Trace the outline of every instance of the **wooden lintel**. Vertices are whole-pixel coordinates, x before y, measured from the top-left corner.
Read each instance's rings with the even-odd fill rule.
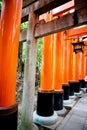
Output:
[[[27,7],[23,9],[22,8],[22,12],[21,23],[23,23],[27,21],[28,21],[29,11],[29,6]]]
[[[63,4],[68,2],[72,0],[62,0],[58,1],[52,0],[48,1],[50,0],[42,0],[44,1],[40,0],[36,1],[38,0],[30,0],[30,1],[28,0],[24,0],[25,3],[27,3],[27,7],[23,9],[22,10],[22,16],[21,21],[22,23],[28,21],[29,10],[29,6],[28,6],[30,2],[31,4],[31,1],[34,2],[37,1],[37,2],[33,4],[34,8],[34,12],[38,13],[40,16],[43,12],[44,13],[50,10],[56,8],[54,7],[59,7],[60,5],[64,5]],[[82,0],[84,1],[80,0],[75,0],[75,9],[77,10],[81,8],[87,7],[87,0]]]
[[[70,1],[72,0],[62,0],[58,1],[52,0],[38,0],[37,2],[33,4],[34,12],[39,14],[40,15],[55,8],[56,7],[57,7]],[[22,14],[21,23],[28,21],[29,10],[29,6],[27,6],[27,7],[22,9]],[[24,0],[27,1],[28,3],[28,0]],[[27,5],[28,5],[28,4],[27,3]]]
[[[75,0],[75,10],[77,10],[82,8],[87,7],[87,0]]]
[[[40,0],[38,1],[34,4],[34,12],[38,14],[39,15],[40,15],[49,11],[55,8],[68,2],[72,0],[55,0],[57,1],[53,0]]]
[[[36,24],[35,29],[34,37],[35,36],[37,38],[45,36],[51,34],[62,31],[72,28],[85,24],[87,24],[87,8],[85,8],[78,10],[76,13],[68,14],[62,17],[58,18],[46,23],[43,23],[39,24],[41,23]],[[22,31],[20,35],[20,41],[25,41],[26,39],[27,29],[26,29]]]
[[[24,8],[30,5],[31,4],[32,4],[37,1],[39,0],[23,0],[23,3],[22,8]]]
[[[75,27],[79,26],[80,25],[87,24],[87,8],[82,8],[84,9],[81,9],[71,14],[68,14],[62,17],[58,18],[46,23],[41,24],[37,24],[35,28],[35,36],[34,34],[35,38],[37,38],[42,37],[47,35],[62,31]]]

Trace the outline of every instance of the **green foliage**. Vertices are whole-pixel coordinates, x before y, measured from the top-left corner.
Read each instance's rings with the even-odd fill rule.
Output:
[[[37,49],[36,62],[36,76],[35,85],[37,86],[38,85],[39,87],[40,81],[40,73],[41,69],[42,57],[42,38],[39,38],[38,41],[37,45]],[[18,71],[21,72],[21,76],[22,75],[24,71],[23,72],[24,68],[22,67],[24,67],[26,55],[26,44],[28,43],[24,42],[22,45],[24,46],[20,46],[19,51],[19,60]],[[21,44],[21,43],[20,42],[20,44]]]
[[[40,74],[41,70],[42,58],[42,38],[39,38],[38,41],[37,46],[37,50],[36,63],[36,78],[35,85],[38,86],[40,85]]]
[[[20,25],[20,29],[21,31],[26,28],[28,27],[28,22],[25,22]]]
[[[38,42],[37,45],[37,50],[36,63],[36,72],[40,73],[42,60],[42,38],[39,38],[37,42]],[[25,62],[26,52],[26,42],[23,43],[22,52],[22,62],[24,63]]]
[[[2,7],[2,0],[0,0],[0,11]]]
[[[38,41],[37,47],[37,51],[36,64],[36,70],[40,72],[41,68],[42,56],[42,38],[39,38]]]

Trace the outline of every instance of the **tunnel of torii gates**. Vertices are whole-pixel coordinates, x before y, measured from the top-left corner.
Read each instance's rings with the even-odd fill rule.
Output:
[[[53,124],[56,120],[57,119],[56,115],[54,111],[59,111],[63,109],[63,99],[65,104],[68,99],[73,97],[76,92],[76,94],[80,93],[80,87],[84,88],[86,87],[84,78],[87,74],[87,46],[84,46],[84,52],[79,52],[77,53],[73,52],[73,45],[70,43],[77,42],[78,38],[78,37],[83,36],[87,34],[87,26],[81,28],[75,29],[65,30],[67,31],[57,33],[44,37],[43,38],[42,62],[41,77],[40,83],[40,87],[38,91],[37,104],[37,111],[35,111],[34,120],[35,122],[42,121],[40,122],[44,124],[47,123],[48,125],[50,119],[50,123]],[[7,1],[9,0],[3,0],[3,4],[1,13],[0,24],[0,119],[1,125],[4,121],[6,124],[4,126],[0,125],[0,129],[1,129],[5,130],[6,126],[12,130],[16,130],[17,124],[17,118],[18,104],[17,104],[15,99],[16,87],[16,75],[18,56],[19,34],[20,30],[20,26],[22,7],[22,0],[13,0]],[[44,15],[43,16],[46,21],[49,21],[57,17],[52,15],[52,12],[51,12]],[[42,120],[44,119],[41,117],[46,117],[48,118],[46,119]],[[86,40],[85,42],[84,40],[85,45],[87,44]],[[54,118],[49,118],[47,117],[53,117]],[[10,17],[13,16],[15,17]]]
[[[71,44],[74,43],[80,42],[80,37],[86,35],[87,33],[87,26],[82,26],[78,28],[75,28],[61,32],[43,37],[42,59],[42,64],[40,82],[40,87],[38,91],[37,104],[37,110],[35,113],[34,121],[37,123],[48,124],[53,124],[56,120],[55,111],[58,115],[61,111],[63,112],[64,110],[63,105],[69,104],[73,98],[77,95],[81,93],[81,89],[85,89],[86,88],[86,84],[85,77],[87,74],[87,41],[84,41],[84,46],[85,44],[83,51],[85,52],[77,52],[79,53],[74,52],[74,46]],[[55,18],[57,16],[52,15],[52,12],[49,13],[41,16],[47,21],[45,22],[47,22]],[[49,118],[45,119],[41,118],[41,116],[43,117],[47,117],[52,116],[53,118],[53,120],[47,119]],[[82,43],[82,38],[81,41]],[[54,97],[54,101],[53,99]],[[38,120],[39,118],[39,122]]]

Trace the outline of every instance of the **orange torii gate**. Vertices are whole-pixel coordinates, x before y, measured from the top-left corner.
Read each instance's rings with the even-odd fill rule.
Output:
[[[85,46],[84,45],[84,50],[83,51],[85,52],[81,53],[76,53],[78,54],[73,53],[73,80],[77,81],[77,84],[81,84],[77,86],[79,87],[76,88],[75,86],[75,89],[76,93],[80,92],[80,88],[85,88],[86,86],[84,80],[84,79],[86,75],[85,71],[86,73],[86,70],[87,66],[86,68],[86,61],[87,63],[86,58],[86,48],[85,50],[86,46]],[[82,36],[87,34],[87,26],[83,26],[78,28],[72,29],[70,29],[69,32],[69,36],[73,38]],[[86,41],[84,41],[84,44],[86,45]]]
[[[58,54],[57,57],[59,60],[60,58],[62,62],[60,63],[57,63],[57,65],[59,64],[58,68],[59,68],[56,72],[57,76],[56,74],[57,77],[56,77],[57,80],[54,81],[58,84],[57,82],[60,82],[60,80],[57,79],[58,77],[61,77],[59,78],[63,81],[61,82],[62,84],[61,89],[65,90],[64,91],[64,102],[67,102],[69,99],[69,87],[70,81],[68,84],[68,82],[70,79],[71,74],[69,73],[71,72],[70,69],[71,67],[72,69],[72,62],[70,61],[72,50],[72,44],[71,46],[70,41],[66,40],[69,38],[68,33],[68,31],[64,31],[66,32],[61,32],[61,39],[60,44],[62,44],[62,49],[60,46],[61,54],[60,53],[58,57]],[[66,13],[70,13],[68,12],[72,9],[74,9],[74,1],[71,1],[66,4],[64,4],[64,5],[57,8],[53,10],[53,16],[57,16],[62,17],[60,16],[64,15],[65,11]],[[72,93],[72,87],[70,90],[70,96],[73,96],[74,94],[74,88]],[[54,72],[56,69],[55,67]],[[58,40],[59,41],[58,39],[57,44],[58,44]],[[62,98],[61,102],[63,100]],[[58,49],[58,45],[57,46]],[[61,63],[61,67],[60,66]],[[57,75],[59,74],[59,76]]]
[[[43,52],[42,63],[41,80],[40,89],[38,93],[37,110],[36,117],[34,116],[35,120],[34,121],[38,123],[38,119],[41,120],[41,123],[47,124],[48,122],[46,119],[44,121],[39,116],[43,116],[41,117],[51,116],[52,112],[52,101],[50,105],[49,104],[47,105],[46,100],[48,97],[47,98],[47,93],[48,93],[52,94],[53,92],[52,91],[54,87],[54,95],[57,94],[57,97],[60,92],[62,96],[63,94],[63,92],[62,87],[64,90],[64,99],[65,101],[69,101],[69,97],[71,97],[71,99],[74,95],[75,87],[77,93],[80,91],[79,86],[79,66],[78,68],[79,64],[80,55],[78,52],[77,56],[74,52],[73,54],[72,37],[70,34],[70,30],[67,30],[67,31],[56,34],[55,33],[53,38],[50,34],[50,36],[44,37],[44,39],[43,46],[44,44]],[[54,106],[56,106],[56,110],[58,110],[59,109],[56,103],[54,98]],[[61,110],[63,107],[62,101],[63,99],[61,95],[61,97]],[[44,99],[46,104],[45,109],[42,108],[44,103]],[[50,112],[46,111],[50,107],[47,107],[51,105]],[[52,49],[53,48],[53,55],[53,62],[52,59]],[[47,46],[47,44],[49,41],[49,46]],[[73,6],[68,9],[75,7]],[[54,47],[52,47],[52,42],[53,42],[53,46]],[[50,101],[52,98],[52,96],[49,100]],[[70,38],[72,40],[67,40]],[[53,78],[52,75],[52,71],[53,73]],[[65,8],[64,12],[66,10]],[[54,123],[52,122],[50,122],[50,123]],[[70,92],[69,90],[70,87]],[[63,11],[62,13],[64,13]],[[76,34],[75,36],[77,36]],[[54,41],[50,41],[52,40]],[[49,48],[50,46],[50,50]],[[49,55],[48,53],[49,51]],[[53,83],[52,81],[53,79]],[[51,93],[50,91],[51,89]],[[45,97],[46,95],[46,99]],[[42,96],[42,100],[41,98]],[[39,115],[38,117],[37,115]],[[61,14],[60,15],[61,17]],[[58,44],[59,43],[61,44]],[[47,101],[48,102],[48,99]]]
[[[1,122],[0,127],[1,130],[10,129],[17,129],[17,116],[18,106],[16,102],[16,72],[17,68],[18,50],[19,40],[20,26],[21,18],[22,4],[22,0],[3,0],[1,15],[0,22],[0,124]]]
[[[56,123],[58,118],[56,112],[54,112],[54,105],[53,101],[54,102],[53,98],[54,94],[53,96],[54,91],[53,91],[54,89],[52,83],[53,85],[53,79],[52,81],[53,77],[53,43],[54,45],[53,40],[54,39],[53,35],[48,35],[50,36],[43,37],[43,42],[42,57],[42,63],[41,74],[40,87],[38,91],[37,104],[37,109],[34,113],[34,122],[40,123],[44,125],[52,124]],[[47,14],[44,14],[46,15],[42,17],[44,17],[46,21],[50,21],[52,19],[52,15],[51,12]]]

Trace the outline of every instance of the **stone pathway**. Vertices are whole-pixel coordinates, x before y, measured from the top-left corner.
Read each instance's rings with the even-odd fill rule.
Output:
[[[63,120],[60,124],[56,129],[57,130],[87,130],[87,93],[85,93],[83,97],[79,99],[79,100],[76,104],[70,111]]]

